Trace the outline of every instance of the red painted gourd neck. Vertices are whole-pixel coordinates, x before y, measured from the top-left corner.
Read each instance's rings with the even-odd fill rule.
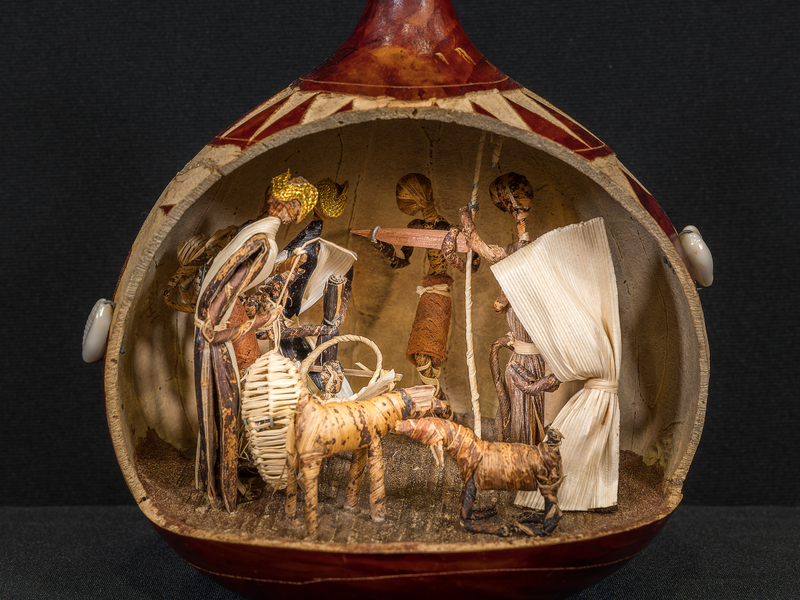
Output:
[[[386,96],[408,101],[461,96],[469,92],[496,89],[502,91],[522,87],[485,59],[468,38],[460,23],[450,0],[369,0],[355,30],[340,48],[322,64],[295,82],[292,86],[307,91],[326,91],[374,97]]]

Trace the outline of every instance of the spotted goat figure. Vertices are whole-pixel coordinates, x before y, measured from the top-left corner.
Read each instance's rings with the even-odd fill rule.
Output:
[[[442,447],[458,464],[464,486],[462,494],[461,519],[466,530],[476,533],[487,533],[506,537],[515,533],[524,533],[530,535],[548,535],[554,531],[563,514],[558,505],[557,492],[563,480],[561,455],[559,449],[563,435],[552,427],[546,429],[544,441],[535,446],[517,443],[487,442],[478,438],[472,430],[452,422],[436,418],[425,418],[417,420],[402,420],[395,427],[395,431],[434,448],[440,464],[443,464]],[[546,501],[544,515],[525,512],[516,523],[497,525],[479,525],[472,521],[491,517],[497,514],[496,508],[473,510],[473,503],[479,490],[520,490],[533,491],[538,489]],[[531,529],[524,523],[536,523],[542,526]]]

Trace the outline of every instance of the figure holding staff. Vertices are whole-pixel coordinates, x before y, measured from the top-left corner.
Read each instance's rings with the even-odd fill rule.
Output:
[[[441,250],[434,247],[427,249],[429,268],[416,290],[419,299],[405,357],[416,367],[424,383],[435,385],[437,398],[446,402],[446,397],[439,384],[440,364],[445,360],[451,315],[450,289],[454,280],[447,274],[447,263]],[[396,189],[396,199],[398,207],[404,213],[413,216],[421,212],[422,218],[412,220],[408,225],[409,229],[447,231],[451,225],[435,210],[431,182],[426,176],[418,173],[410,173],[399,180]],[[401,257],[391,244],[377,239],[374,233],[370,242],[390,261],[391,269],[400,269],[409,265],[414,246],[402,246]]]
[[[502,442],[538,444],[544,439],[544,392],[556,391],[560,383],[552,378],[543,381],[545,374],[544,361],[505,296],[501,295],[495,303],[495,311],[506,313],[509,331],[506,337],[500,338],[493,343],[490,355],[490,364],[495,385],[498,395],[498,409],[501,426]],[[464,229],[463,234],[473,251],[492,265],[530,243],[530,238],[527,229],[527,217],[533,202],[533,189],[525,176],[511,172],[496,178],[490,186],[490,195],[496,207],[515,216],[518,240],[504,248],[486,243],[476,231],[471,212],[468,207],[461,208],[460,215]],[[461,261],[455,254],[456,246],[454,242],[458,230],[454,228],[448,235],[444,247],[450,250],[444,254],[452,264]],[[504,377],[500,376],[499,351],[503,346],[513,351],[506,367]]]

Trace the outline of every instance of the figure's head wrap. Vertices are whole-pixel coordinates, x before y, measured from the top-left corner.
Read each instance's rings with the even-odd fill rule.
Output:
[[[342,185],[340,185],[329,178],[327,178],[315,184],[319,195],[319,203],[316,208],[316,214],[323,219],[335,218],[341,215],[344,211],[347,202],[348,180]]]
[[[396,189],[396,200],[399,209],[406,214],[410,215],[414,215],[421,211],[424,213],[432,209],[434,205],[433,203],[432,188],[430,180],[424,175],[417,173],[409,173],[398,181]]]
[[[292,220],[299,221],[306,217],[313,209],[317,202],[318,196],[318,189],[301,176],[291,178],[290,171],[274,177],[267,191],[267,202],[271,198],[287,206],[287,212],[291,213],[298,212],[299,216]],[[289,210],[291,204],[296,204],[293,210]]]
[[[506,212],[513,212],[515,208],[529,209],[533,202],[533,190],[531,185],[525,176],[512,172],[510,172],[495,179],[490,186],[490,195],[495,205],[502,210]]]

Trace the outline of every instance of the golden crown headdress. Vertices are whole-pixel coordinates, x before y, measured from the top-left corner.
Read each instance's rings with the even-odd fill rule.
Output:
[[[319,204],[318,211],[323,218],[334,218],[340,216],[344,211],[347,199],[348,185],[347,181],[341,186],[329,178],[327,178],[315,184],[319,194]]]
[[[301,207],[301,211],[300,220],[304,219],[313,209],[317,202],[318,198],[318,191],[316,187],[300,176],[290,179],[291,175],[289,169],[286,172],[272,179],[271,188],[271,192],[275,199],[285,203],[294,200],[300,201]]]

